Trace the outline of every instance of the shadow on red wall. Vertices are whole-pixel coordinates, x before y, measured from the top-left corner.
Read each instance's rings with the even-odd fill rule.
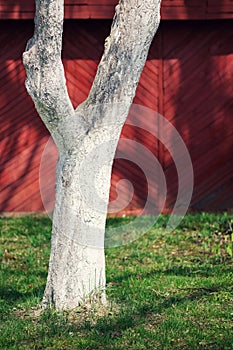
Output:
[[[232,116],[233,112],[232,95],[232,49],[231,45],[233,29],[229,21],[184,22],[163,22],[152,46],[137,92],[134,102],[159,112],[176,127],[183,138],[190,152],[194,168],[195,186],[191,207],[196,210],[225,209],[233,206],[232,193],[232,154]],[[0,169],[1,173],[0,186],[0,211],[38,211],[43,209],[39,188],[39,167],[42,153],[49,136],[47,131],[35,110],[33,104],[24,87],[25,74],[21,59],[27,40],[31,37],[33,30],[33,21],[1,21],[0,26],[0,42],[2,50],[0,80],[2,94],[0,101],[1,118]],[[64,31],[64,44],[63,57],[69,93],[75,107],[86,98],[94,78],[98,62],[102,54],[104,41],[110,29],[111,21],[66,21]],[[174,204],[177,192],[177,175],[174,163],[169,153],[158,140],[136,128],[125,126],[121,136],[130,138],[144,144],[147,148],[151,149],[162,165],[167,178],[168,192],[166,207],[171,208]],[[114,162],[110,199],[114,200],[117,194],[115,190],[117,182],[125,177],[134,185],[134,196],[126,208],[131,213],[140,211],[146,200],[148,190],[144,172],[129,162],[118,160]],[[130,186],[122,195],[122,201],[129,197]],[[51,178],[51,166],[44,175]]]
[[[188,27],[184,22],[171,22],[166,24],[166,28],[163,32],[164,51],[163,55],[164,63],[164,114],[167,119],[172,122],[182,136],[190,152],[194,170],[194,191],[191,206],[193,210],[225,210],[233,207],[233,146],[232,137],[233,131],[232,116],[233,112],[232,91],[233,63],[233,50],[230,44],[233,38],[233,24],[227,21],[206,22],[190,22]],[[175,199],[175,189],[177,189],[177,176],[174,164],[168,152],[164,149],[165,170],[169,189],[168,194],[167,207],[173,207]]]

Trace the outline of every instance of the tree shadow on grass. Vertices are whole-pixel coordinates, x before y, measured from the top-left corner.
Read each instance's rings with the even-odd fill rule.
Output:
[[[81,334],[83,339],[88,338],[89,347],[84,349],[109,349],[118,349],[112,346],[114,342],[120,341],[126,331],[149,324],[154,317],[153,325],[157,318],[158,326],[162,323],[165,318],[163,316],[167,310],[172,309],[194,301],[198,302],[204,297],[206,298],[211,297],[211,294],[221,292],[222,286],[211,285],[207,288],[202,287],[192,288],[185,288],[181,290],[184,295],[170,295],[155,293],[153,299],[149,299],[145,298],[141,303],[136,305],[132,304],[122,305],[122,309],[119,313],[115,312],[111,315],[94,318],[91,322],[92,316],[88,317],[85,321],[78,322],[79,314],[82,321],[82,315],[77,313],[76,322],[70,322],[63,316],[50,310],[46,311],[36,322],[41,325],[37,329],[35,334],[25,334],[23,341],[34,346],[37,341],[43,346],[44,336],[48,337],[52,342],[69,334],[80,339]],[[42,286],[28,293],[23,294],[11,290],[11,299],[15,302],[20,299],[29,298],[36,294],[42,296]],[[8,341],[8,345],[15,344],[13,340]],[[81,345],[80,349],[84,348]]]
[[[199,277],[209,277],[216,276],[219,272],[221,269],[221,273],[225,273],[233,271],[232,270],[232,265],[226,266],[215,265],[206,267],[207,266],[198,266],[194,269],[193,267],[189,267],[177,265],[173,266],[174,267],[163,269],[153,269],[152,271],[146,272],[137,272],[125,271],[121,274],[117,276],[117,275],[114,276],[114,280],[113,281],[109,280],[109,283],[112,282],[120,283],[121,282],[128,279],[135,278],[140,274],[141,278],[145,278],[152,277],[156,275],[176,276]]]
[[[45,286],[45,285],[32,289],[31,291],[25,293],[21,292],[20,292],[15,288],[11,286],[0,287],[0,298],[5,301],[4,302],[10,306],[10,305],[28,300],[33,297],[38,297],[42,299],[43,294]]]
[[[209,288],[196,288],[192,290],[188,289],[188,293],[183,296],[172,296],[168,297],[156,296],[157,300],[157,303],[145,303],[138,307],[133,310],[129,307],[117,317],[111,318],[106,317],[100,318],[94,326],[90,324],[79,327],[72,330],[78,332],[83,331],[92,330],[90,337],[97,347],[98,346],[108,344],[109,339],[117,338],[121,338],[124,331],[131,328],[137,327],[144,324],[150,318],[154,315],[161,315],[158,321],[160,323],[162,320],[162,315],[167,309],[172,308],[179,306],[188,302],[196,301],[200,300],[204,296],[208,296],[214,292],[220,292],[222,288],[220,287],[213,286]],[[96,335],[99,334],[100,338]]]

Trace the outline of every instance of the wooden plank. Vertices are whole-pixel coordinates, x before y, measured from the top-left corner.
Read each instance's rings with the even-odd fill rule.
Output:
[[[218,18],[222,19],[227,18],[233,18],[233,0],[224,0],[220,1],[216,0],[208,0],[207,16],[206,14],[207,19],[211,19]]]
[[[233,14],[233,4],[232,0],[223,0],[219,1],[215,0],[210,0],[206,1],[202,0],[162,0],[161,18],[167,20],[185,20],[189,19],[193,20],[204,19],[232,18]],[[65,18],[70,19],[86,19],[90,18],[101,19],[110,19],[114,16],[115,7],[118,2],[117,0],[65,0]],[[10,0],[6,2],[5,0],[0,0],[0,19],[31,19],[34,17],[35,7],[34,1],[32,0],[25,2],[25,0]]]

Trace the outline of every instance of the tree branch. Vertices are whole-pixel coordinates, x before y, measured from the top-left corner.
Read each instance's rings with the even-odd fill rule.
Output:
[[[159,25],[160,19],[160,6],[161,0],[145,0],[141,1],[135,0],[120,0],[119,4],[116,8],[116,13],[113,20],[110,36],[106,40],[104,53],[99,65],[97,73],[89,95],[87,99],[82,106],[84,108],[96,104],[103,104],[125,102],[130,106],[135,94],[136,88],[147,57],[150,45]]]
[[[35,28],[34,35],[28,42],[26,49],[23,55],[23,62],[26,69],[27,76],[26,83],[26,87],[34,102],[37,110],[52,135],[57,129],[58,124],[65,120],[67,116],[74,113],[73,107],[69,98],[66,85],[64,70],[61,59],[63,20],[63,10],[64,0],[36,0]]]
[[[35,30],[33,38],[29,40],[23,59],[27,74],[26,87],[34,102],[37,110],[53,137],[60,150],[70,148],[77,143],[77,136],[80,135],[80,139],[94,127],[97,115],[99,122],[111,113],[113,119],[118,117],[119,127],[118,134],[126,117],[135,94],[136,88],[143,68],[145,64],[151,42],[157,30],[160,19],[160,0],[121,0],[117,6],[111,29],[110,36],[106,39],[104,53],[99,65],[95,79],[88,97],[75,111],[68,95],[63,65],[61,59],[63,20],[63,12],[64,0],[36,0]],[[123,111],[119,120],[117,107],[113,113],[111,106],[119,103],[122,107]]]

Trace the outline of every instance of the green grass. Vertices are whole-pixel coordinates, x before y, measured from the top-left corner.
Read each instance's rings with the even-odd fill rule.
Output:
[[[106,250],[107,270],[107,290],[109,305],[108,309],[86,306],[69,313],[57,313],[52,310],[41,313],[38,306],[41,300],[45,286],[49,254],[49,245],[51,226],[51,219],[35,217],[0,219],[1,231],[1,298],[0,302],[1,312],[1,332],[0,349],[94,349],[133,349],[137,350],[196,349],[233,349],[233,272],[232,249],[232,231],[233,215],[196,214],[187,216],[174,232],[167,234],[164,229],[168,217],[161,217],[155,227],[138,240],[125,246]],[[128,222],[129,219],[108,219],[108,225],[113,226]]]

